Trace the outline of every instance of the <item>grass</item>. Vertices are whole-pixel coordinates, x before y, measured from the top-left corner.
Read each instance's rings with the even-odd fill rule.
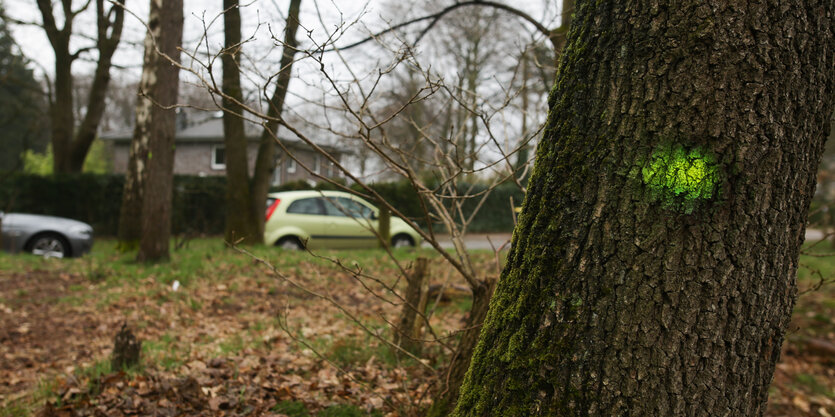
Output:
[[[278,413],[285,414],[289,417],[306,417],[311,416],[305,404],[298,401],[293,401],[285,400],[279,402],[271,408],[271,411]]]
[[[330,406],[316,413],[315,417],[380,417],[384,414],[376,410],[370,413],[364,411],[353,405],[344,405],[340,404]],[[311,414],[304,402],[285,400],[279,402],[270,410],[277,413],[288,415],[288,417],[309,417]]]
[[[247,297],[246,293],[261,289],[271,299],[293,299],[292,288],[283,284],[249,257],[226,247],[219,239],[199,239],[192,241],[187,249],[172,252],[172,260],[165,264],[153,265],[134,262],[132,255],[116,252],[114,241],[99,239],[91,254],[79,259],[44,259],[37,256],[0,254],[0,271],[45,271],[73,277],[57,301],[68,306],[94,306],[102,312],[111,307],[136,309],[136,316],[131,325],[148,335],[143,342],[143,372],[148,368],[157,368],[171,373],[182,372],[198,351],[205,358],[251,354],[250,349],[271,349],[262,338],[268,330],[276,334],[277,323],[261,316],[239,317],[235,306],[253,306],[257,299]],[[365,334],[352,333],[347,335],[314,334],[302,339],[343,369],[361,367],[373,357],[388,366],[415,365],[411,360],[395,354],[388,346]],[[322,271],[337,271],[332,262],[327,259],[312,257],[307,252],[288,252],[266,247],[248,249],[256,256],[268,260],[282,273],[310,285],[339,290],[358,286],[345,274]],[[827,334],[835,330],[835,285],[827,285],[817,291],[801,295],[797,310],[805,321],[802,333],[790,337],[798,340],[803,337]],[[347,250],[343,251],[321,251],[321,255],[335,258],[349,268],[390,278],[395,274],[394,263],[379,250]],[[306,402],[283,401],[275,405],[273,411],[291,416],[336,417],[364,416],[369,414],[353,405],[337,405],[323,409],[305,397]],[[18,416],[31,415],[35,405],[54,399],[55,379],[46,379],[23,398],[0,406],[0,416]],[[201,318],[210,317],[221,311],[231,320],[239,320],[246,323],[219,337],[207,335],[190,338],[181,336],[180,330],[202,326]],[[816,271],[826,274],[835,271],[835,257],[802,256],[798,276],[800,291],[820,281]],[[791,383],[804,391],[832,398],[831,388],[827,388],[827,381],[813,371],[792,375]],[[437,306],[436,316],[449,316],[460,326],[459,317],[471,307],[471,299],[462,297]],[[109,361],[100,361],[77,372],[92,384],[109,370]],[[430,250],[396,250],[396,256],[406,264],[421,255],[435,260],[440,258]],[[3,303],[10,305],[29,302],[39,290],[21,289],[11,293]],[[369,328],[388,331],[388,325],[374,312],[364,318]],[[334,312],[328,319],[345,327],[353,326],[342,312]],[[178,316],[178,329],[160,328],[159,322]],[[493,258],[490,253],[477,254],[482,269]],[[173,281],[179,281],[181,289],[177,292],[170,290]],[[438,364],[443,363],[442,353],[432,353]],[[349,311],[365,309],[361,301]],[[293,301],[301,306],[308,301],[302,299]],[[289,342],[298,352],[304,348]],[[268,316],[282,311],[267,311]]]
[[[166,333],[160,336],[158,340],[148,340],[143,342],[142,347],[142,360],[147,365],[157,365],[161,368],[170,371],[175,370],[185,363],[188,352],[183,351],[177,338],[169,333]]]
[[[801,373],[796,375],[795,376],[795,381],[797,385],[801,386],[813,394],[832,398],[835,396],[831,390],[827,386],[822,383],[813,375],[805,373]]]
[[[47,378],[39,380],[36,388],[27,396],[18,398],[0,406],[0,416],[7,417],[26,417],[34,415],[36,410],[47,400],[62,401],[56,394],[57,381],[53,378]]]

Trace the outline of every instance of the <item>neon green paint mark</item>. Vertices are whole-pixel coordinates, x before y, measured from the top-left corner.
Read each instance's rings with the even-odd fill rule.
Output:
[[[644,166],[641,171],[643,181],[650,189],[655,197],[659,198],[670,208],[678,206],[684,209],[688,213],[692,211],[696,202],[710,199],[714,196],[719,180],[718,168],[713,154],[700,148],[686,149],[680,145],[662,145],[657,148]]]

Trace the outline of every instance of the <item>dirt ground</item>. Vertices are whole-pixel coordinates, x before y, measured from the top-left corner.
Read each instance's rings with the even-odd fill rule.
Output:
[[[396,309],[359,286],[346,273],[329,279],[304,281],[311,290],[332,296],[344,310],[312,294],[275,280],[250,264],[215,271],[225,279],[194,280],[175,292],[169,283],[161,283],[153,275],[119,286],[106,279],[96,282],[87,274],[45,268],[22,272],[0,271],[0,415],[87,416],[157,415],[162,416],[262,415],[266,416],[293,415],[292,406],[314,413],[337,409],[345,412],[319,415],[404,415],[415,410],[407,404],[428,405],[429,388],[436,375],[431,361],[402,363],[357,326],[346,326],[342,319],[353,314],[384,320],[392,319]],[[834,306],[828,292],[803,294],[772,386],[767,416],[831,416],[835,415],[835,357],[832,321]],[[123,322],[127,322],[143,342],[143,368],[130,373],[111,371],[107,362],[115,334]],[[461,324],[464,308],[458,308],[453,301],[437,318],[438,327],[453,329]],[[310,265],[292,275],[297,280],[322,272]]]

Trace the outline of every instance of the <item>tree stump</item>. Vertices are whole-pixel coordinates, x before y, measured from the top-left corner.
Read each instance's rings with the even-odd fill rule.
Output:
[[[115,371],[132,368],[140,363],[141,342],[133,334],[128,327],[125,321],[120,330],[116,335],[114,339],[114,346],[111,358],[111,369]]]

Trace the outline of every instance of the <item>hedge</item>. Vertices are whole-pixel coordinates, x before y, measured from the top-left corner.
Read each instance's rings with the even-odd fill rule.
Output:
[[[0,179],[0,211],[42,214],[72,218],[90,223],[94,227],[97,236],[112,236],[116,234],[124,180],[123,175],[101,174],[69,174],[46,176],[15,174]],[[172,225],[174,234],[184,233],[212,235],[224,233],[225,177],[175,176]],[[510,199],[512,195],[516,205],[520,205],[524,196],[514,184],[503,184],[492,191],[469,228],[469,232],[510,232],[513,226]],[[372,184],[372,188],[389,201],[406,216],[415,218],[422,227],[427,227],[417,193],[407,181]],[[295,182],[276,187],[273,191],[311,188],[306,182]],[[469,215],[476,205],[476,201],[468,201],[464,206],[465,215]],[[335,189],[331,184],[318,184],[315,189]],[[486,188],[477,184],[470,192],[479,192]]]
[[[10,212],[20,212],[68,217],[86,222],[92,225],[97,236],[114,236],[117,230],[124,179],[123,175],[99,174],[64,174],[48,176],[13,175],[0,180],[0,210]],[[172,221],[172,231],[176,233],[219,234],[223,232],[224,213],[225,177],[175,176]]]

